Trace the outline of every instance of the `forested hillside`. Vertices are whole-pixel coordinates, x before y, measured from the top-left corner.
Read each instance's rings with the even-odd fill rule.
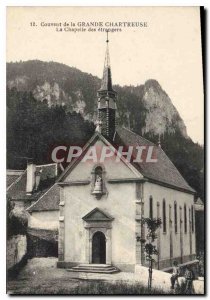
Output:
[[[7,63],[7,162],[9,168],[25,168],[26,157],[32,157],[36,163],[45,163],[50,161],[50,147],[59,144],[83,144],[94,132],[97,107],[97,91],[100,86],[100,79],[91,75],[59,63],[35,61],[27,61],[29,62]],[[198,193],[203,199],[203,174],[204,170],[203,153],[203,147],[195,143],[188,137],[185,125],[169,97],[156,80],[149,80],[137,87],[131,86],[113,86],[118,93],[117,105],[118,109],[118,125],[127,127],[139,134],[157,143],[159,133],[161,137],[161,143],[163,148],[188,182]]]

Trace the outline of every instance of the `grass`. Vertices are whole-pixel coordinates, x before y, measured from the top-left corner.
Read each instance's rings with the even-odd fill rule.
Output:
[[[97,282],[99,283],[92,282],[92,283],[87,286],[89,287],[83,286],[79,286],[73,290],[73,294],[92,294],[97,295],[95,294],[106,295],[132,295],[159,294],[163,294],[165,293],[161,290],[157,289],[153,289],[150,291],[145,287],[138,283],[132,284],[128,284],[124,282],[111,283],[107,282]]]
[[[138,283],[133,284],[129,284],[125,282],[121,281],[113,283],[109,282],[98,281],[94,280],[95,281],[85,281],[76,286],[72,287],[71,284],[67,285],[64,287],[60,287],[58,283],[50,287],[43,284],[35,287],[28,287],[23,290],[19,293],[22,294],[39,295],[43,294],[66,295],[137,295],[166,294],[160,289],[153,289],[150,291],[145,287]]]

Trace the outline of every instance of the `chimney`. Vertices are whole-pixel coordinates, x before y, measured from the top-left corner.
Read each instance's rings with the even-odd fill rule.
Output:
[[[38,189],[40,182],[41,177],[42,169],[38,171],[35,171],[35,190],[39,190]]]
[[[36,165],[32,162],[28,162],[27,165],[27,176],[26,189],[26,193],[30,195],[33,191],[35,183],[35,177]]]

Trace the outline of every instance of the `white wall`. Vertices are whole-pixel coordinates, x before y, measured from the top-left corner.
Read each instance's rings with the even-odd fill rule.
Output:
[[[95,197],[90,194],[90,185],[73,187],[65,187],[64,191],[65,205],[65,260],[68,261],[84,262],[85,258],[86,234],[85,223],[82,219],[85,215],[95,208],[97,207],[111,215],[114,219],[112,222],[112,230],[111,234],[112,246],[112,263],[135,263],[135,201],[134,203],[135,195],[135,184],[111,184],[106,186],[109,191],[108,196],[103,196],[101,200],[96,200]]]
[[[173,257],[180,257],[180,211],[179,207],[182,206],[182,216],[183,224],[182,222],[183,236],[183,256],[190,255],[190,245],[189,222],[189,209],[194,203],[194,199],[193,195],[157,185],[152,183],[146,182],[144,185],[144,199],[145,217],[149,217],[149,197],[152,196],[153,198],[153,216],[157,218],[157,203],[159,200],[160,206],[160,217],[163,222],[162,203],[164,198],[166,202],[166,222],[167,232],[163,234],[163,224],[161,227],[161,248],[160,259],[170,259],[169,224],[169,205],[171,205],[172,232],[173,236]],[[177,233],[175,233],[174,226],[174,201],[178,202],[177,203]],[[186,204],[187,212],[187,233],[184,232],[184,204]],[[193,234],[192,232],[192,254],[195,254],[195,229]],[[195,227],[195,219],[194,221],[194,229]]]
[[[115,264],[120,263],[135,264],[135,199],[136,195],[135,183],[126,183],[116,184],[106,183],[107,193],[98,201],[91,193],[91,184],[79,186],[67,186],[63,187],[65,207],[64,205],[65,243],[64,255],[65,261],[78,262],[84,262],[85,258],[86,234],[85,223],[82,219],[85,215],[95,208],[97,207],[111,215],[114,219],[112,222],[111,238],[112,242],[112,262]],[[107,179],[122,178],[133,178],[137,176],[122,162],[115,164],[114,165],[111,158],[104,162],[106,180]],[[80,162],[72,172],[67,177],[64,181],[77,180],[91,180],[92,177],[91,173],[95,164],[91,161],[87,162]],[[99,141],[97,143],[99,146],[103,144]]]
[[[103,165],[105,169],[105,178],[107,193],[98,201],[91,193],[91,184],[78,185],[74,186],[65,185],[61,190],[61,194],[65,204],[63,208],[64,220],[64,260],[71,262],[86,262],[87,240],[87,229],[85,229],[86,222],[81,219],[90,211],[97,207],[111,215],[115,219],[112,223],[111,237],[112,243],[112,264],[136,264],[136,238],[135,234],[136,228],[136,223],[135,219],[136,215],[136,184],[131,182],[129,183],[108,183],[108,179],[115,179],[136,178],[138,175],[122,162],[117,163],[113,163],[113,157],[106,160]],[[153,196],[154,217],[157,217],[157,201],[160,201],[160,216],[162,219],[162,202],[164,197],[166,201],[167,231],[165,234],[161,227],[161,260],[170,259],[169,226],[169,205],[171,205],[171,212],[173,239],[173,257],[180,257],[179,205],[183,207],[182,213],[184,213],[184,203],[186,203],[187,209],[187,217],[189,217],[189,209],[193,203],[193,195],[171,189],[147,182],[144,185],[144,217],[149,216],[149,197]],[[77,165],[65,179],[66,182],[73,181],[85,181],[92,180],[92,172],[95,165],[92,161],[84,162],[80,161]],[[188,228],[187,234],[184,233],[184,223],[182,224],[183,228],[183,243],[184,247],[183,256],[190,255],[189,230],[189,220],[187,220]],[[174,233],[174,203],[175,199],[177,203],[177,234]],[[192,254],[195,254],[195,232],[192,235]],[[96,146],[100,147],[104,144],[100,141],[96,141]]]
[[[59,211],[41,211],[39,212],[32,212],[29,217],[28,222],[28,227],[32,228],[45,229],[53,230],[58,229],[59,221]]]

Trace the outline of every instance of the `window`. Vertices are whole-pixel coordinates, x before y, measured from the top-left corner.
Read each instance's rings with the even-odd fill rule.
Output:
[[[171,230],[172,222],[172,218],[171,209],[171,205],[169,205],[169,226]]]
[[[192,229],[191,228],[191,209],[189,207],[189,233]]]
[[[163,205],[162,203],[163,207],[162,206],[163,209],[163,232],[167,233],[166,232],[166,206],[165,199],[163,199]]]
[[[174,228],[176,234],[177,232],[177,204],[175,200],[174,205]]]
[[[150,196],[149,201],[149,217],[152,218],[153,218],[153,200],[152,196]]]
[[[192,204],[191,209],[191,220],[192,232],[194,232],[194,208]]]
[[[186,234],[187,232],[187,216],[186,203],[184,206],[184,230]]]
[[[160,218],[160,204],[161,203],[157,202],[157,218]]]

